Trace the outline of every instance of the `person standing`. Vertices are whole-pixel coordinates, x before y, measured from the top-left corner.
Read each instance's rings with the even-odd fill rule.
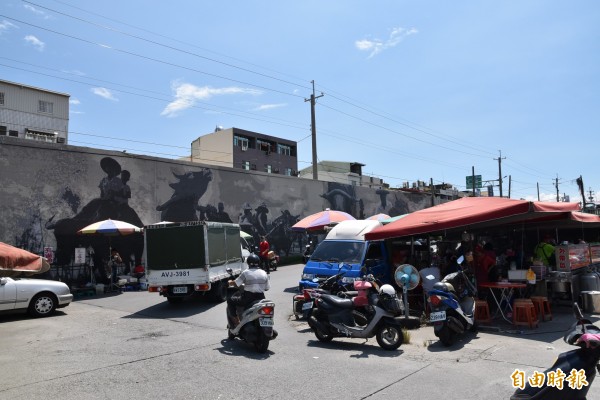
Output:
[[[270,245],[267,240],[265,236],[261,236],[261,239],[259,245],[259,256],[261,261],[262,267],[267,273],[268,274],[270,274],[269,261],[270,261],[268,255],[268,254],[270,250]]]
[[[542,262],[546,266],[551,266],[555,264],[555,259],[554,254],[555,248],[553,244],[553,238],[549,235],[545,235],[543,241],[536,246],[534,250],[534,258]]]

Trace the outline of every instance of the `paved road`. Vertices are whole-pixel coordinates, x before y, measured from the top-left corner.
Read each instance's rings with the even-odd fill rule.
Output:
[[[181,399],[298,399],[308,397],[323,399],[387,399],[391,398],[508,399],[512,391],[510,376],[517,367],[530,375],[535,370],[542,371],[553,362],[558,352],[570,349],[562,340],[562,334],[571,321],[568,315],[555,312],[555,321],[542,323],[539,329],[518,333],[505,330],[470,334],[450,349],[438,344],[430,326],[411,331],[411,342],[394,352],[381,351],[375,340],[341,339],[328,344],[319,343],[306,324],[291,317],[291,299],[303,266],[283,266],[272,274],[272,289],[269,295],[276,303],[276,327],[280,333],[265,355],[256,354],[252,347],[240,341],[226,341],[225,304],[213,304],[197,299],[173,306],[154,293],[136,292],[78,300],[52,318],[33,319],[23,315],[0,315],[0,366],[0,399],[141,399],[158,398]],[[600,398],[600,383],[590,390],[588,398]]]

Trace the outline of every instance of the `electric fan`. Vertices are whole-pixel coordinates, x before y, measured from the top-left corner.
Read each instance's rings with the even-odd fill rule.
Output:
[[[394,278],[396,283],[403,291],[403,299],[405,306],[405,317],[408,318],[409,316],[409,310],[408,297],[407,292],[416,288],[420,281],[420,276],[418,270],[413,266],[409,264],[404,264],[397,267],[394,274]]]

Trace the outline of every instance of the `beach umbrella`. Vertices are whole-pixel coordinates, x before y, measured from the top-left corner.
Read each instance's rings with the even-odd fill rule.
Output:
[[[108,219],[102,221],[96,222],[81,229],[77,232],[79,234],[111,236],[122,236],[142,232],[141,228],[129,223],[118,220]]]
[[[336,224],[346,220],[355,220],[355,218],[349,214],[341,211],[326,209],[326,210],[310,215],[302,219],[290,228],[294,231],[315,231],[324,229],[324,227]]]
[[[25,250],[0,242],[0,276],[5,277],[21,275],[22,274],[31,275],[45,272],[49,270],[50,266],[47,260],[43,257]]]
[[[384,220],[391,218],[389,215],[383,213],[379,213],[364,219],[367,220],[373,220],[381,222]]]

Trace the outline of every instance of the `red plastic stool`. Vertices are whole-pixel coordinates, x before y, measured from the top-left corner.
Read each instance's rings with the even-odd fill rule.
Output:
[[[517,325],[529,326],[529,328],[538,327],[538,321],[535,306],[530,299],[516,299],[513,305],[513,324],[519,326]]]
[[[490,323],[491,319],[488,302],[484,300],[475,300],[475,307],[474,318],[476,322],[483,323]]]
[[[531,300],[534,304],[536,308],[536,311],[540,317],[542,321],[552,320],[552,315],[549,302],[546,296],[531,296]]]

